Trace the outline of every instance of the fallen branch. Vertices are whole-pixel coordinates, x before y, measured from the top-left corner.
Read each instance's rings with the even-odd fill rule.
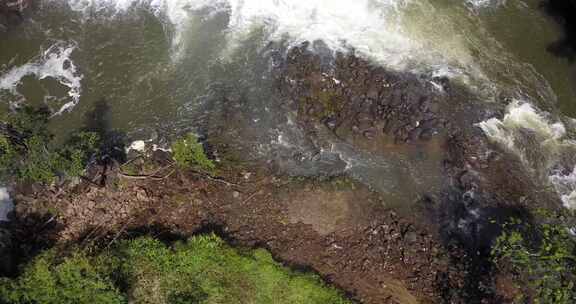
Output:
[[[96,239],[97,238],[95,238],[91,240],[91,238],[94,234],[95,236],[97,231],[98,233],[100,230],[104,225],[102,222],[95,227],[86,235],[82,241],[81,240],[80,246],[88,246],[88,244],[92,243],[92,241]]]
[[[234,186],[238,187],[240,185],[235,183],[229,182],[221,178],[211,176],[211,175],[197,171],[192,171],[193,174],[198,175],[212,181],[224,184],[228,186]]]
[[[124,178],[131,179],[136,179],[140,180],[149,179],[154,179],[159,180],[167,178],[175,172],[175,168],[169,173],[160,177],[156,175],[159,174],[159,173],[174,166],[176,164],[172,163],[167,166],[163,167],[148,175],[130,175],[125,173],[120,170],[119,175]]]
[[[119,175],[124,178],[128,179],[143,180],[148,179],[161,180],[165,179],[170,176],[175,172],[175,169],[169,173],[160,177],[156,175],[163,171],[176,165],[177,164],[173,162],[168,165],[159,169],[151,174],[147,175],[132,175],[122,172],[122,167],[129,163],[123,164],[125,165],[120,166],[120,170]],[[200,176],[208,180],[224,184],[228,186],[234,186],[238,188],[239,184],[233,183],[225,180],[221,178],[215,177],[203,172],[193,170],[192,173],[196,175]],[[133,161],[139,157],[131,160]]]
[[[262,189],[260,189],[256,191],[243,201],[242,204],[243,205],[250,201],[251,200],[257,195],[262,192]]]
[[[141,154],[137,156],[120,165],[120,166],[118,167],[123,168],[128,165],[139,159],[143,158],[145,156]]]
[[[163,180],[171,176],[176,170],[174,169],[167,174],[163,176],[147,175],[129,175],[121,173],[119,173],[120,176],[124,178],[129,179],[143,180],[147,179],[158,180]]]
[[[80,178],[81,179],[93,185],[94,186],[102,188],[102,185],[99,184],[95,182],[91,179],[83,175],[81,175]]]
[[[114,242],[121,236],[131,222],[132,221],[127,221],[129,222],[125,223],[119,231],[114,237],[108,244],[106,247],[106,249],[109,249]]]

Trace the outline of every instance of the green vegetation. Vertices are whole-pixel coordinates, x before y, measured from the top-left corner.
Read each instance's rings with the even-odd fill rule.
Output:
[[[25,270],[21,277],[13,281],[5,278],[0,281],[0,295],[2,303],[43,303],[47,304],[66,303],[122,303],[122,297],[119,291],[109,279],[104,276],[105,268],[101,265],[96,264],[88,257],[80,253],[76,253],[59,261],[55,251],[49,251],[35,259]]]
[[[213,161],[209,159],[205,152],[202,144],[198,142],[198,138],[194,134],[190,133],[183,138],[177,141],[172,145],[173,157],[179,167],[197,170],[214,175],[216,168],[216,166]]]
[[[98,134],[91,132],[80,132],[69,140],[66,144],[56,147],[52,142],[53,137],[47,130],[49,114],[46,110],[24,107],[0,119],[0,172],[3,177],[15,177],[19,180],[29,182],[52,183],[59,177],[72,177],[81,175],[85,168],[88,161],[98,150],[100,140]]]
[[[17,154],[15,147],[13,146],[8,138],[0,134],[0,174],[4,175],[8,171],[15,159]]]
[[[88,250],[76,250],[62,258],[54,249],[37,257],[25,267],[18,279],[0,279],[0,302],[15,303],[71,304],[96,303],[169,303],[173,304],[196,303],[260,303],[264,304],[303,303],[331,304],[348,303],[339,292],[324,285],[317,276],[290,271],[274,261],[269,253],[264,250],[241,252],[228,246],[215,235],[195,236],[188,241],[178,243],[171,247],[151,238],[141,238],[121,242],[109,250],[90,255]]]
[[[576,302],[576,243],[564,226],[556,224],[549,224],[531,225],[515,220],[505,226],[504,233],[497,239],[492,251],[494,261],[499,269],[515,272],[518,285],[523,287],[524,295],[518,302],[522,303],[528,300],[533,303],[550,304],[567,304]]]

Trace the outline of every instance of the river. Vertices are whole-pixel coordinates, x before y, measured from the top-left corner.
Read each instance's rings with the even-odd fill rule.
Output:
[[[275,62],[262,59],[271,52],[270,42],[293,47],[307,41],[322,41],[329,51],[354,52],[358,56],[391,70],[415,73],[429,78],[446,77],[466,87],[477,96],[478,102],[507,104],[506,116],[492,118],[477,125],[496,143],[518,156],[540,182],[555,189],[566,207],[576,208],[576,165],[573,138],[576,122],[576,93],[574,65],[570,60],[548,51],[548,47],[563,37],[562,28],[540,8],[540,0],[183,0],[42,0],[22,24],[0,35],[0,106],[4,112],[18,104],[48,105],[54,114],[50,127],[61,138],[85,124],[87,115],[96,104],[107,104],[106,121],[130,140],[153,140],[162,144],[187,131],[202,132],[209,126],[217,97],[222,91],[236,92],[246,98],[251,119],[259,131],[246,142],[250,155],[256,158],[267,158],[288,146],[299,145],[298,134],[289,125],[279,125],[277,116],[283,114],[271,106],[274,98],[270,74]],[[361,171],[374,170],[365,181],[378,189],[377,175],[394,176],[387,165],[361,157],[347,156],[360,161],[342,168],[362,177]],[[299,174],[319,174],[323,171],[313,166],[293,171]],[[534,135],[528,143],[521,140],[527,129]]]

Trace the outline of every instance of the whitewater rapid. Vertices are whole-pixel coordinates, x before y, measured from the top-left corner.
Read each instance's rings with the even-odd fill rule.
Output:
[[[64,104],[56,111],[54,115],[58,115],[70,110],[79,103],[82,90],[82,86],[81,82],[83,77],[72,60],[71,55],[76,48],[76,43],[57,42],[44,51],[36,58],[32,59],[23,65],[10,69],[3,73],[0,73],[0,90],[8,91],[15,96],[19,96],[18,87],[26,76],[32,76],[39,80],[50,78],[56,80],[62,85],[68,88],[68,97]],[[51,97],[46,95],[45,101]],[[18,100],[17,103],[22,100]]]
[[[487,46],[478,48],[481,44],[492,45],[480,41],[481,37],[466,34],[466,27],[476,27],[469,20],[450,18],[426,0],[207,0],[67,0],[68,7],[79,14],[84,23],[105,21],[111,18],[122,18],[134,13],[135,8],[149,10],[165,25],[166,34],[171,42],[174,62],[178,62],[186,53],[190,37],[197,35],[191,25],[194,21],[210,19],[221,14],[228,15],[228,23],[225,31],[226,43],[219,56],[223,59],[228,58],[247,40],[256,32],[264,35],[262,48],[268,41],[285,42],[288,47],[307,42],[322,41],[330,50],[344,52],[353,51],[358,55],[390,69],[413,72],[435,77],[447,77],[461,82],[484,94],[486,99],[493,99],[496,94],[496,87],[485,73],[482,61],[504,51]],[[76,41],[71,39],[44,46],[37,58],[31,58],[27,64],[7,70],[0,70],[0,89],[18,96],[18,87],[24,77],[32,75],[39,79],[52,78],[69,88],[69,100],[57,113],[62,113],[70,110],[80,101],[83,77],[71,58],[78,48]],[[474,6],[483,6],[486,2],[466,0]],[[61,0],[45,0],[56,5],[63,5]],[[500,59],[503,63],[509,60]]]
[[[523,165],[528,169],[530,174],[544,184],[549,184],[558,194],[566,208],[576,210],[576,159],[572,156],[576,155],[576,142],[569,136],[568,131],[569,125],[550,113],[540,110],[532,104],[524,100],[515,99],[508,105],[505,115],[501,118],[492,118],[478,124],[488,138],[518,157]]]
[[[263,33],[263,48],[267,41],[285,42],[288,47],[307,42],[322,41],[330,50],[342,52],[354,51],[356,55],[393,70],[406,71],[427,75],[431,78],[446,77],[470,87],[487,100],[494,100],[502,85],[519,85],[518,78],[525,78],[527,82],[541,82],[538,74],[522,65],[515,63],[511,55],[504,49],[486,32],[480,31],[483,27],[480,19],[466,12],[466,7],[477,9],[502,5],[504,0],[461,0],[461,11],[454,11],[448,6],[439,6],[429,0],[204,0],[67,0],[69,7],[83,16],[84,20],[119,18],[131,14],[135,8],[149,10],[163,22],[171,42],[174,60],[178,61],[186,52],[189,38],[196,35],[190,25],[195,21],[208,19],[221,14],[229,16],[226,31],[226,45],[222,50],[221,58],[228,57],[255,33]],[[554,99],[548,89],[544,86],[540,93],[546,99]],[[496,75],[503,78],[501,82],[494,82],[491,78]],[[531,83],[522,83],[524,89],[534,88]],[[45,0],[54,3],[62,3],[58,0]]]
[[[462,20],[452,23],[441,20],[446,17],[427,0],[314,0],[176,0],[69,0],[71,8],[90,18],[97,16],[115,17],[128,13],[135,7],[144,7],[153,11],[155,15],[167,21],[176,59],[185,49],[188,26],[192,18],[208,18],[204,15],[198,16],[198,11],[210,11],[212,15],[224,13],[230,16],[227,31],[228,46],[222,53],[231,53],[257,30],[264,29],[267,41],[282,41],[292,46],[306,42],[323,41],[331,50],[345,52],[353,50],[360,56],[392,69],[425,73],[430,75],[457,78],[469,84],[475,81],[488,81],[474,54],[478,51],[470,49],[470,45],[479,44],[478,37],[466,36],[462,31]],[[466,5],[481,7],[493,2],[467,0]],[[486,47],[482,49],[488,53],[497,52]],[[466,24],[471,27],[476,25]]]

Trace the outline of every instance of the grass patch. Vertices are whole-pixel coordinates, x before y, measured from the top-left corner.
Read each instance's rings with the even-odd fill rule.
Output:
[[[210,303],[268,303],[329,304],[350,303],[338,291],[325,285],[316,275],[294,272],[275,262],[267,251],[261,249],[241,252],[227,245],[215,235],[204,235],[194,237],[185,242],[180,242],[170,247],[157,240],[146,237],[121,242],[109,250],[90,255],[88,250],[75,250],[63,257],[53,249],[37,257],[25,267],[18,279],[0,279],[0,302],[13,303],[65,303],[152,303],[157,304]]]

